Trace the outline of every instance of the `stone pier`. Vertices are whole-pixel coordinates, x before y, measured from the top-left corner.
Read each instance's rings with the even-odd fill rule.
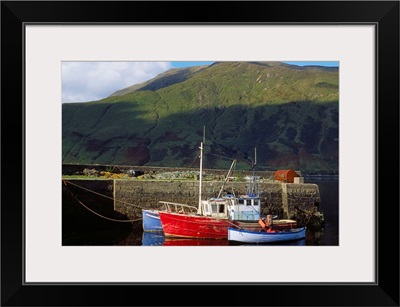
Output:
[[[79,179],[71,180],[69,189],[73,189],[73,193],[84,203],[93,204],[93,210],[111,210],[131,220],[141,221],[141,212],[143,208],[154,209],[160,209],[159,201],[167,201],[197,206],[199,197],[199,180],[148,180],[126,179]],[[298,212],[311,212],[320,204],[319,188],[317,184],[305,183],[285,183],[269,179],[265,179],[260,182],[261,214],[277,214],[281,218],[299,219]],[[203,181],[202,198],[217,197],[220,191],[223,181],[211,180],[213,181]],[[247,182],[238,181],[225,184],[222,194],[246,194]],[[106,196],[106,202],[101,202],[100,194]],[[67,192],[63,184],[63,194]],[[89,192],[93,190],[96,194]]]
[[[194,206],[198,206],[199,190],[199,181],[150,181],[114,180],[114,210],[126,215],[131,219],[136,218],[141,215],[141,208],[156,209],[160,208],[159,201],[167,201],[187,204]],[[290,218],[296,215],[298,208],[304,211],[309,212],[320,200],[318,185],[305,183],[301,184],[274,182],[262,182],[260,185],[261,205],[262,213],[266,214],[269,213],[280,214],[282,218]],[[210,182],[203,182],[202,197],[217,197],[223,182],[215,181]],[[223,190],[227,193],[245,194],[247,182],[236,182],[232,184],[233,188],[227,187]]]

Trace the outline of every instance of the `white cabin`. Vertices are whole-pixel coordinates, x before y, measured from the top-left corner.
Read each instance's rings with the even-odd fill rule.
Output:
[[[260,218],[260,212],[261,208],[260,199],[257,197],[253,197],[245,195],[243,196],[236,197],[229,195],[222,198],[216,199],[211,199],[202,201],[202,214],[205,216],[234,220],[249,221],[258,221]]]

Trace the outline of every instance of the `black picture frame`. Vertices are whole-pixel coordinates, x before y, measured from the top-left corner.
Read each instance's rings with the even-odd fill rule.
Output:
[[[398,192],[399,150],[399,1],[211,1],[158,1],[1,1],[1,191],[1,306],[206,306],[210,305],[227,306],[399,306],[399,197]],[[24,262],[23,257],[24,246],[23,233],[25,219],[23,213],[25,193],[24,163],[25,159],[24,104],[24,24],[31,22],[47,24],[92,23],[171,23],[178,24],[199,23],[216,23],[235,24],[239,23],[316,24],[326,23],[339,24],[376,24],[376,146],[376,214],[377,238],[376,263],[377,269],[375,284],[342,283],[338,284],[221,284],[217,283],[195,284],[97,284],[51,284],[27,285],[23,283]],[[391,222],[387,223],[388,216]]]

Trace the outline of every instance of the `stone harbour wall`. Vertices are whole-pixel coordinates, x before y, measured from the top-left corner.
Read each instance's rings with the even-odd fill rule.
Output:
[[[141,215],[141,208],[154,209],[159,209],[160,205],[159,201],[165,201],[181,203],[197,206],[199,195],[199,181],[182,181],[178,182],[170,181],[146,181],[114,180],[114,210],[126,215],[131,219],[134,219]],[[309,212],[320,200],[318,185],[314,184],[296,184],[276,182],[260,183],[261,207],[262,213],[266,214],[271,213],[276,214],[280,214],[282,218],[289,218],[295,215],[296,207]],[[203,198],[210,197],[217,197],[223,183],[218,181],[211,182],[203,182],[202,190]],[[234,182],[234,190],[236,194],[245,194],[247,182]],[[226,185],[223,194],[232,193],[232,188]]]
[[[197,207],[199,196],[199,180],[193,180],[147,180],[117,179],[111,180],[97,179],[77,179],[68,181],[68,191],[63,183],[63,193],[72,192],[75,197],[95,211],[100,210],[113,210],[131,220],[141,220],[141,208],[154,209],[160,209],[160,201],[165,201],[188,204]],[[286,183],[266,180],[260,183],[261,209],[262,214],[278,214],[280,218],[297,218],[299,209],[302,212],[309,212],[320,203],[319,189],[317,184],[301,183]],[[203,198],[210,197],[217,197],[224,181],[204,181],[202,187]],[[225,184],[222,195],[229,193],[246,194],[247,182],[233,182]],[[106,196],[105,200],[100,195]]]
[[[320,201],[320,196],[318,186],[317,184],[298,184],[292,183],[290,184],[286,184],[287,198],[287,204],[288,212],[293,212],[298,208],[302,210],[307,211],[310,209],[310,205],[319,205]]]

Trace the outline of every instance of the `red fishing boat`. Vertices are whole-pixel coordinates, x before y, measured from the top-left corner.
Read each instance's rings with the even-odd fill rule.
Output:
[[[227,239],[228,233],[228,227],[233,225],[227,216],[220,216],[219,218],[214,216],[206,216],[199,214],[186,214],[188,215],[164,211],[159,211],[160,219],[163,226],[164,234],[167,237],[181,237],[186,238],[209,239]]]
[[[164,234],[166,238],[172,237],[206,239],[228,239],[228,228],[232,227],[240,229],[262,229],[259,221],[261,217],[260,213],[261,205],[259,189],[260,181],[260,176],[249,176],[246,178],[248,183],[245,195],[236,195],[230,194],[225,196],[221,196],[224,187],[231,175],[236,160],[233,161],[217,198],[202,199],[202,170],[203,148],[203,142],[200,143],[200,167],[198,208],[196,213],[185,212],[177,212],[172,208],[173,202],[169,210],[169,203],[164,201],[166,209],[159,211],[159,217],[161,221]],[[281,219],[281,223],[274,223],[284,229],[288,221]],[[291,226],[292,221],[288,222]]]

